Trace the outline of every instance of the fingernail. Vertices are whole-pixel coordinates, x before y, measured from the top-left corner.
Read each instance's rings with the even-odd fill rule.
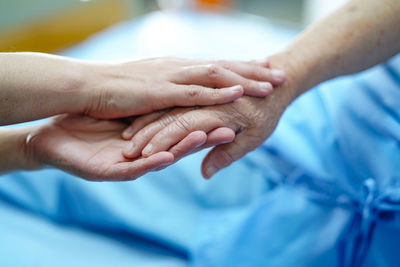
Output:
[[[150,155],[152,151],[152,146],[153,148],[152,144],[148,144],[142,151],[142,155]]]
[[[124,150],[124,154],[129,155],[133,153],[134,149],[134,144],[133,142],[129,142],[129,143],[125,149]]]
[[[260,87],[260,88],[262,91],[267,93],[272,91],[273,89],[273,87],[271,83],[267,82],[261,82],[259,83]]]
[[[215,166],[211,165],[212,166],[208,166],[206,169],[206,174],[208,178],[212,178],[210,177],[212,176],[216,173],[217,169]]]
[[[232,86],[230,89],[231,91],[236,92],[242,92],[243,91],[243,87],[240,85],[234,85],[236,86]]]
[[[131,138],[131,137],[133,133],[133,128],[131,127],[126,128],[123,132],[122,135],[122,136],[124,139],[128,139]]]
[[[278,82],[283,82],[285,80],[286,76],[284,72],[283,71],[274,69],[275,70],[271,70],[271,74],[272,74],[274,80]]]

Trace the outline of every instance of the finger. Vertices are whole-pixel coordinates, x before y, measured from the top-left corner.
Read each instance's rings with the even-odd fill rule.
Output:
[[[179,117],[174,121],[164,128],[154,136],[142,151],[142,156],[146,157],[154,153],[162,151],[166,151],[174,145],[180,141],[190,133],[199,130],[203,131],[207,133],[216,128],[221,127],[223,122],[214,114],[210,114],[206,112],[197,111],[197,110],[195,111],[186,113]],[[233,125],[224,125],[233,129]]]
[[[205,157],[202,162],[201,171],[204,178],[208,179],[217,172],[223,168],[228,166],[235,161],[242,157],[247,153],[255,148],[251,146],[247,146],[243,134],[242,136],[237,137],[234,141],[230,143],[217,146],[210,151]]]
[[[235,133],[232,129],[225,127],[221,127],[216,129],[215,129],[208,133],[207,136],[207,140],[205,144],[204,143],[203,148],[206,148],[218,145],[232,142],[235,138]]]
[[[181,66],[185,66],[202,65],[213,64],[217,64],[219,60],[209,59],[194,59],[178,58]],[[252,60],[239,61],[241,60],[232,60],[228,62],[231,62],[246,63],[264,67],[264,68],[268,68],[270,66],[270,62],[268,57],[260,59]]]
[[[264,97],[268,95],[272,92],[273,88],[272,84],[268,82],[261,82],[247,79],[232,71],[220,66],[216,64],[211,64],[209,65],[203,65],[186,67],[184,72],[176,79],[173,81],[179,84],[188,84],[186,83],[196,84],[209,87],[222,88],[232,86],[238,84],[242,85],[244,88],[244,93],[249,96]]]
[[[246,78],[259,81],[264,81],[269,82],[274,85],[281,85],[286,79],[285,73],[283,71],[275,69],[271,69],[264,67],[261,64],[242,62],[236,62],[221,60],[218,64],[226,69],[230,70]]]
[[[247,61],[248,63],[264,67],[265,68],[269,68],[270,66],[270,62],[269,58],[264,58],[260,59]]]
[[[163,111],[158,111],[150,113],[150,114],[139,117],[132,122],[122,133],[122,138],[126,140],[128,140],[132,138],[138,131],[150,123],[158,119],[164,115],[167,111],[168,110],[161,110]]]
[[[196,131],[191,133],[187,136],[181,141],[169,150],[174,156],[176,160],[175,155],[176,155],[180,158],[191,153],[194,150],[205,144],[207,140],[207,135],[205,132],[201,131]]]
[[[129,142],[128,146],[123,149],[123,153],[124,157],[132,159],[137,157],[141,155],[141,152],[144,147],[153,137],[153,136],[159,132],[168,125],[174,121],[180,116],[186,112],[195,109],[193,108],[177,108],[164,115],[156,121],[150,123],[144,127],[139,130],[133,137],[131,141]],[[137,127],[134,125],[135,128],[141,128]]]
[[[174,155],[175,162],[186,156],[199,151],[206,148],[217,145],[230,142],[234,140],[235,134],[230,128],[222,127],[214,130],[207,134],[202,131],[198,131],[190,133],[190,134],[177,144],[172,147],[169,151]]]
[[[197,64],[202,65],[213,64],[217,65],[234,72],[245,78],[254,80],[258,81],[262,81],[269,82],[274,85],[281,85],[286,80],[286,76],[284,72],[280,70],[274,69],[270,69],[270,62],[268,58],[265,58],[260,60],[242,61],[238,61],[218,60],[213,62],[209,60],[198,61]]]
[[[268,57],[260,59],[243,61],[237,60],[231,60],[227,62],[237,63],[250,64],[263,67],[265,68],[269,68],[270,66],[270,61]],[[186,66],[201,65],[214,64],[218,64],[222,60],[199,59],[200,60],[189,59],[191,60],[187,60],[182,65]],[[222,61],[226,61],[227,60],[223,60]]]
[[[195,106],[212,105],[223,104],[232,102],[242,96],[244,92],[243,86],[233,83],[228,86],[220,86],[221,89],[217,90],[216,89],[199,85],[193,85],[173,84],[169,90],[161,91],[156,92],[155,99],[159,99],[159,103],[167,103],[164,107],[171,106]]]
[[[185,156],[194,153],[198,148],[203,146],[206,143],[207,139],[207,135],[205,132],[201,131],[196,131],[191,133],[176,145],[169,150],[171,151],[168,151],[175,155],[174,156],[174,162],[176,162]],[[161,168],[157,168],[157,170],[160,170],[166,167],[159,167]],[[176,156],[177,154],[178,158]]]
[[[174,157],[172,153],[168,152],[161,152],[151,156],[147,158],[142,158],[135,160],[131,162],[125,162],[117,164],[106,177],[105,179],[116,181],[114,180],[122,181],[133,180],[143,175],[148,172],[156,169],[160,167],[169,165],[173,163]]]

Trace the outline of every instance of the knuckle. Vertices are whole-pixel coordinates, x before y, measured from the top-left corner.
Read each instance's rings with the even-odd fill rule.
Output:
[[[219,99],[221,96],[221,91],[219,89],[215,89],[211,91],[211,97],[215,99]]]
[[[145,128],[144,128],[134,136],[132,140],[134,144],[137,144],[139,146],[143,146],[149,139],[152,135],[152,133],[149,129]]]
[[[169,115],[167,116],[166,116],[162,118],[158,121],[158,126],[161,127],[165,127],[171,123],[176,119],[176,117],[171,115],[171,116]]]
[[[253,72],[254,76],[259,77],[257,78],[261,78],[263,79],[267,77],[266,73],[263,69],[256,67],[258,68],[254,68]]]
[[[201,89],[196,86],[192,85],[188,86],[188,90],[187,88],[186,94],[189,98],[193,98],[199,95],[200,93],[201,95]]]
[[[173,153],[175,160],[176,161],[180,159],[182,157],[190,151],[186,151],[188,150],[178,145],[172,148],[171,153]]]
[[[219,77],[221,72],[221,68],[218,66],[214,64],[210,64],[207,68],[207,73],[209,78],[214,79],[215,79]]]
[[[228,165],[234,161],[234,158],[229,151],[224,150],[220,150],[220,159],[222,163],[223,166],[219,166],[222,167]]]
[[[243,82],[243,87],[247,89],[252,89],[256,87],[255,84],[256,83],[247,79]]]
[[[186,132],[190,132],[191,130],[193,121],[190,116],[180,116],[176,121],[176,126],[180,129]]]
[[[232,110],[232,114],[234,114],[239,125],[240,124],[246,128],[252,124],[254,120],[253,119],[254,117],[258,117],[261,112],[256,106],[246,99],[237,99],[231,106]]]
[[[251,89],[257,89],[259,88],[258,83],[255,82],[251,80],[246,80],[246,85],[247,89],[253,90]]]

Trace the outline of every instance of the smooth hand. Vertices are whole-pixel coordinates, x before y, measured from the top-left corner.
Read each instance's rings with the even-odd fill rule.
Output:
[[[228,61],[207,61],[172,58],[157,58],[137,61],[132,61],[121,63],[90,63],[90,68],[95,74],[87,76],[86,92],[90,92],[89,100],[83,110],[86,115],[97,118],[119,118],[137,115],[176,106],[195,106],[220,104],[232,102],[244,94],[259,97],[264,97],[271,93],[274,85],[278,85],[284,82],[285,76],[282,71],[269,69],[269,64],[267,60],[261,61],[240,62]]]
[[[52,119],[29,134],[27,138],[25,151],[29,158],[29,162],[34,162],[34,166],[49,166],[58,168],[66,171],[88,180],[105,181],[119,181],[135,179],[149,171],[161,168],[169,164],[174,161],[173,153],[167,152],[156,153],[149,157],[132,160],[122,157],[121,150],[126,146],[128,142],[121,139],[121,133],[128,125],[121,121],[99,120],[82,116],[62,115]],[[183,150],[191,150],[205,142],[206,137],[205,133],[199,132],[194,132],[187,137],[181,144]]]

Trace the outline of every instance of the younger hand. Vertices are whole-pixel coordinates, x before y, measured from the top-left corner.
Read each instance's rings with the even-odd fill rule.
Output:
[[[39,166],[47,165],[64,170],[88,180],[101,181],[115,181],[132,180],[148,172],[168,165],[174,161],[174,157],[172,153],[168,152],[160,152],[146,158],[138,158],[134,160],[127,159],[122,156],[121,151],[128,143],[120,138],[121,132],[128,126],[124,123],[119,121],[99,120],[82,116],[62,115],[51,119],[51,120],[32,132],[27,138],[25,151],[32,165]],[[190,150],[204,143],[206,138],[205,133],[199,132],[194,132],[187,137],[181,143],[184,149]]]
[[[89,65],[93,71],[92,75],[87,75],[87,90],[83,90],[90,93],[89,101],[84,109],[86,115],[97,118],[119,118],[137,115],[176,106],[195,106],[220,104],[232,102],[244,94],[259,97],[264,97],[271,93],[274,85],[278,85],[284,82],[285,77],[282,71],[268,69],[268,61],[237,62],[233,61],[205,61],[174,58],[155,58],[143,60],[119,63],[93,64]],[[213,88],[223,88],[217,90]]]

